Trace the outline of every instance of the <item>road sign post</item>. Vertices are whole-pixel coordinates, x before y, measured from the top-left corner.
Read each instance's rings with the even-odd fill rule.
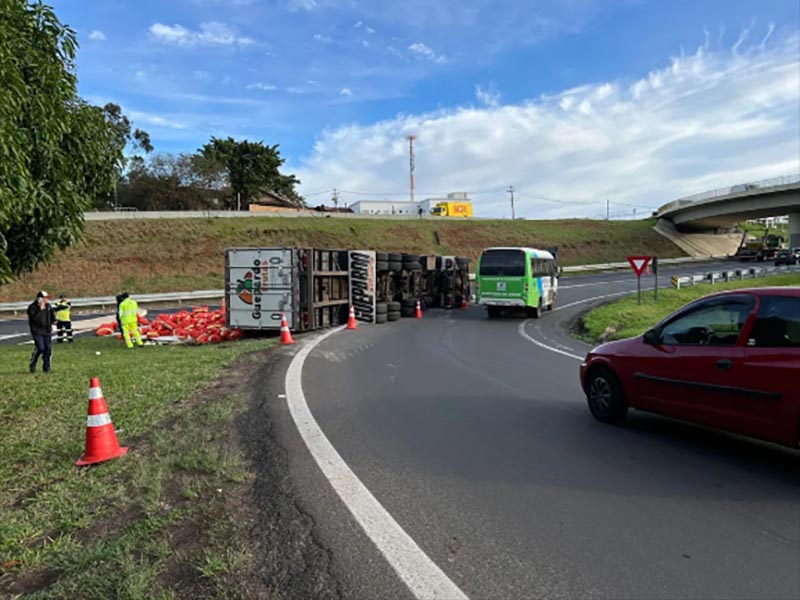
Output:
[[[652,262],[652,270],[654,277],[654,297],[655,301],[658,301],[658,293],[659,289],[658,282],[658,257],[653,257]]]
[[[638,304],[641,304],[641,276],[649,264],[652,258],[651,256],[629,256],[627,259],[634,271],[637,277],[637,298]]]

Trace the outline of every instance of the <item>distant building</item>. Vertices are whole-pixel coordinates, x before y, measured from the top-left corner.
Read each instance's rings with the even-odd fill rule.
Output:
[[[447,198],[428,198],[420,202],[419,205],[423,210],[423,214],[427,215],[431,215],[431,209],[435,207],[438,204],[444,202],[471,202],[471,200],[466,192],[455,192],[447,194]]]
[[[350,208],[354,213],[359,214],[382,215],[418,215],[418,203],[407,201],[391,201],[387,200],[373,201],[364,200],[351,203]]]
[[[251,200],[249,206],[250,212],[268,212],[283,209],[295,209],[300,208],[297,203],[276,192],[267,191],[260,193],[258,197]]]

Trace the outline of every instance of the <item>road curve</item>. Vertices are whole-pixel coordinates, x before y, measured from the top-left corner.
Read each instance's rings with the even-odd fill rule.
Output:
[[[800,454],[774,446],[714,432],[654,416],[635,413],[624,428],[597,424],[588,413],[577,377],[578,359],[588,348],[567,335],[562,325],[587,306],[636,287],[629,276],[607,275],[564,279],[558,309],[538,320],[488,320],[481,309],[427,313],[422,321],[410,320],[331,335],[310,352],[302,372],[302,388],[312,416],[345,463],[425,554],[470,598],[797,598],[800,594]],[[348,520],[318,469],[305,465],[299,487],[326,500],[307,502],[334,557],[345,554],[345,597],[397,597],[399,587],[376,550]]]

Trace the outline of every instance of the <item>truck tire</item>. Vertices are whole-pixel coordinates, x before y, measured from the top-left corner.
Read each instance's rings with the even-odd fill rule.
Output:
[[[401,302],[389,302],[387,303],[388,307],[388,312],[395,312],[399,313],[402,307],[402,306]]]
[[[422,271],[422,266],[420,262],[403,262],[402,265],[404,270],[415,272]]]
[[[466,258],[462,257],[457,257],[456,260],[457,265],[460,271],[467,271],[469,270],[470,260]]]
[[[386,303],[381,302],[376,304],[376,315],[387,314],[388,312],[388,304]]]
[[[404,256],[400,253],[393,253],[389,252],[391,253],[387,253],[387,260],[390,262],[402,262]]]
[[[376,261],[385,262],[389,260],[388,255],[388,253],[384,252],[376,252]]]
[[[392,322],[397,321],[401,319],[401,312],[397,311],[393,311],[386,314],[389,322]]]
[[[498,318],[501,316],[501,308],[497,306],[487,306],[487,314],[489,319],[493,319]]]
[[[402,271],[402,262],[400,261],[394,261],[390,260],[387,264],[388,266],[388,270],[398,272]]]
[[[380,260],[376,261],[376,270],[379,272],[385,272],[390,270],[388,261],[385,261]]]
[[[387,322],[388,318],[388,314],[376,314],[375,323],[378,324],[383,324]]]
[[[402,262],[407,263],[419,263],[421,258],[420,255],[406,253],[402,255]]]

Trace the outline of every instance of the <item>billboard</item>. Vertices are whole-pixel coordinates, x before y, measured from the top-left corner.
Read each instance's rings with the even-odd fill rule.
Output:
[[[354,308],[357,321],[374,324],[376,312],[376,253],[372,251],[351,250],[348,254],[349,278],[349,289],[350,301]]]

